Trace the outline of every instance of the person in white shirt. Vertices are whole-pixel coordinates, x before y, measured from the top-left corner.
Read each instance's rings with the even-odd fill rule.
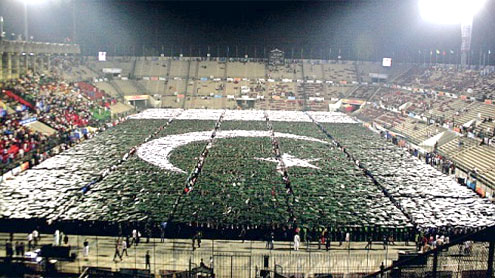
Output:
[[[31,250],[33,247],[33,233],[29,233],[27,237],[28,243],[28,250]]]
[[[348,246],[349,249],[350,247],[350,234],[348,231],[345,236],[345,241],[347,242]]]
[[[121,254],[121,258],[124,254],[124,252],[127,257],[128,255],[127,248],[127,244],[126,240],[122,240],[121,245],[122,250]]]
[[[60,231],[57,229],[54,234],[54,246],[59,246],[60,244]]]
[[[89,243],[87,239],[85,239],[85,241],[83,243],[83,255],[86,260],[87,260],[87,259],[89,255]]]
[[[35,228],[32,233],[35,246],[36,246],[38,241],[39,241],[40,237],[39,233]]]
[[[296,233],[294,236],[294,250],[297,251],[299,250],[300,242],[300,238],[299,234]]]

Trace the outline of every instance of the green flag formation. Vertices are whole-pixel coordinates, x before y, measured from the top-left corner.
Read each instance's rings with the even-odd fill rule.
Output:
[[[158,223],[164,221],[222,229],[245,227],[252,229],[264,227],[298,226],[313,229],[324,227],[335,229],[401,229],[415,226],[419,229],[438,228],[479,228],[495,224],[495,208],[491,203],[432,168],[425,165],[344,114],[331,112],[261,111],[150,109],[131,117],[127,120],[13,178],[4,181],[0,188],[0,217],[5,218],[98,221],[150,221]]]

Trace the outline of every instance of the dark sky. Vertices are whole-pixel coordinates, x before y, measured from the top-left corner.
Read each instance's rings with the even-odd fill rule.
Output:
[[[290,56],[294,48],[295,56],[304,48],[304,56],[324,57],[337,54],[339,47],[343,55],[390,55],[400,53],[418,53],[418,49],[458,49],[460,44],[460,26],[441,26],[423,22],[419,16],[416,0],[304,1],[254,1],[250,2],[236,1],[229,2],[189,1],[176,2],[168,1],[122,1],[44,0],[46,2],[28,7],[30,33],[39,41],[61,41],[67,37],[72,37],[72,21],[75,14],[76,39],[85,53],[93,54],[100,50],[107,50],[110,55],[114,52],[139,55],[146,51],[177,53],[182,50],[184,54],[205,54],[209,45],[211,54],[225,56],[228,47],[231,56],[248,54],[262,56],[264,48],[269,49],[276,47],[284,49]],[[495,18],[490,14],[495,14],[494,0],[490,0],[481,14],[474,20],[473,49],[495,49]],[[0,13],[5,19],[5,30],[9,33],[22,33],[23,7],[19,0],[0,0]]]

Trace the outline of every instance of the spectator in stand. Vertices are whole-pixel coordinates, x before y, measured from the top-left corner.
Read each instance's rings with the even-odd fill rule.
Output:
[[[0,106],[0,165],[3,169],[5,165],[24,158],[29,154],[34,156],[33,163],[38,163],[46,158],[45,150],[39,151],[40,147],[48,146],[49,141],[57,143],[69,143],[71,132],[78,128],[86,127],[92,123],[92,109],[102,108],[84,97],[70,84],[52,77],[29,73],[28,74],[4,83],[4,89],[13,93],[8,95],[3,89],[0,99],[7,107],[15,108],[15,112],[7,113],[6,107]],[[21,121],[33,118],[44,123],[57,131],[57,133],[49,137],[34,131],[23,125]]]

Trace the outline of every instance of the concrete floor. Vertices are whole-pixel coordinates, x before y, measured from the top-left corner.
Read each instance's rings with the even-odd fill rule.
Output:
[[[128,250],[128,257],[124,254],[122,259],[114,259],[116,237],[86,236],[69,235],[69,243],[71,250],[77,254],[77,259],[73,262],[59,262],[57,265],[60,270],[75,273],[81,272],[85,266],[107,267],[116,270],[124,268],[132,268],[145,269],[145,255],[148,250],[151,256],[151,272],[157,274],[163,270],[170,270],[182,271],[199,265],[202,258],[207,267],[213,261],[216,277],[254,277],[258,270],[264,268],[264,256],[269,256],[269,269],[274,270],[276,265],[277,270],[286,274],[295,274],[301,277],[310,277],[318,273],[366,273],[378,270],[382,261],[387,266],[398,257],[398,251],[414,251],[414,246],[397,243],[384,249],[382,243],[376,243],[371,250],[365,250],[365,242],[351,242],[350,246],[345,243],[340,247],[338,242],[332,242],[330,251],[318,250],[318,243],[311,244],[309,248],[303,243],[299,251],[294,251],[289,242],[275,242],[273,251],[265,248],[265,242],[251,241],[202,240],[201,247],[193,251],[191,240],[167,239],[162,244],[160,238],[152,238],[148,244],[144,238],[138,246],[132,245]],[[10,236],[5,233],[0,233],[1,250],[0,256],[5,256],[5,243]],[[83,258],[82,244],[86,238],[90,245],[89,258]],[[40,244],[53,244],[53,235],[42,234]],[[14,234],[14,241],[24,241],[27,248],[27,234]]]

